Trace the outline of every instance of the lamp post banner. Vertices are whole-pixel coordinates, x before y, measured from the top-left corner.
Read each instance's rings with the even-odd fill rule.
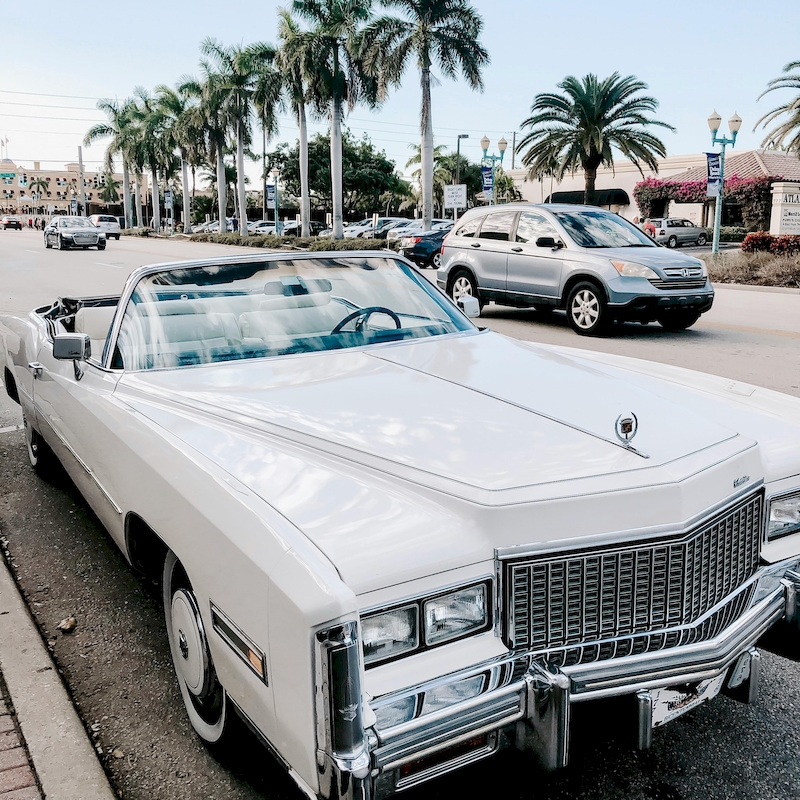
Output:
[[[489,201],[493,200],[494,178],[492,166],[483,165],[481,166],[483,194],[485,199]]]
[[[275,185],[267,185],[267,209],[275,209]]]
[[[707,153],[707,196],[716,198],[721,195],[721,162],[719,153]]]

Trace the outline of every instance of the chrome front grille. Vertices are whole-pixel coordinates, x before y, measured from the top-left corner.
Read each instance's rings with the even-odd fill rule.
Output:
[[[703,269],[700,265],[696,267],[670,267],[664,269],[664,273],[668,279],[693,278],[699,278],[703,276]]]
[[[667,642],[671,629],[690,626],[740,587],[757,570],[764,495],[760,493],[746,499],[687,533],[651,541],[589,549],[570,553],[544,554],[510,559],[503,564],[507,615],[504,627],[507,645],[543,653],[580,645],[581,661],[623,655],[613,643],[613,654],[600,656],[605,641],[644,634],[650,635],[638,645],[650,650],[652,633],[663,631],[665,647],[685,643],[685,636],[679,632],[672,645]],[[585,645],[594,644],[597,654]]]

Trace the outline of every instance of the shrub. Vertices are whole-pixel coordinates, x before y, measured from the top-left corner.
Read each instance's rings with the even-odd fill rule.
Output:
[[[782,235],[784,236],[774,237],[770,247],[770,252],[776,255],[788,255],[786,256],[800,255],[800,235]]]
[[[720,229],[720,242],[742,242],[748,234],[744,227],[736,226],[722,226]],[[707,228],[708,240],[713,241],[713,228]]]
[[[393,242],[387,246],[387,239],[352,239],[334,240],[330,238],[318,238],[284,237],[269,235],[252,235],[244,237],[237,233],[213,234],[202,233],[191,235],[190,240],[196,241],[238,246],[279,250],[307,250],[316,252],[327,251],[353,251],[391,249],[396,250],[399,246],[399,242]]]
[[[797,256],[777,255],[764,250],[754,252],[726,251],[716,255],[707,255],[702,257],[708,266],[709,276],[713,282],[796,288],[800,287],[800,260]]]
[[[742,251],[747,253],[764,252],[770,252],[776,255],[796,255],[800,254],[800,235],[793,235],[773,236],[767,232],[762,231],[748,234],[742,244]]]
[[[121,230],[121,235],[146,237],[150,236],[153,232],[151,228],[147,227],[135,227],[133,228],[128,228]]]

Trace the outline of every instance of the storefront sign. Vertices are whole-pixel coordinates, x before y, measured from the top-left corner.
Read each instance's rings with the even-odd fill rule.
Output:
[[[800,183],[778,182],[772,185],[772,207],[770,223],[770,234],[775,235],[800,235]]]

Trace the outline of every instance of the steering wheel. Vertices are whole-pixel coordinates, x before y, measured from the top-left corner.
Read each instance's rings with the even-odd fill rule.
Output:
[[[331,332],[331,335],[336,334],[341,332],[345,325],[354,320],[361,319],[355,326],[356,331],[361,331],[371,315],[377,313],[381,313],[390,316],[395,323],[397,329],[401,329],[401,321],[397,314],[388,308],[379,306],[359,308],[347,316],[339,322]]]

